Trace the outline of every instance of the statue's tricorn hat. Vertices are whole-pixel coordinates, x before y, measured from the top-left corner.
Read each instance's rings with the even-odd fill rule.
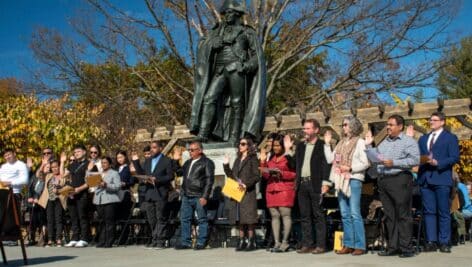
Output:
[[[243,6],[242,5],[239,1],[235,0],[225,0],[225,1],[220,9],[220,13],[223,14],[228,10],[230,9],[237,12],[241,14],[245,14],[246,13]]]

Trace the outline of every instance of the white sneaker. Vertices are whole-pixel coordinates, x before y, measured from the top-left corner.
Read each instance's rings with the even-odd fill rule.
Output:
[[[88,242],[84,241],[85,240],[81,240],[74,246],[77,248],[81,248],[86,247],[88,246]]]
[[[75,247],[76,246],[78,242],[76,241],[71,241],[64,246],[66,247]]]

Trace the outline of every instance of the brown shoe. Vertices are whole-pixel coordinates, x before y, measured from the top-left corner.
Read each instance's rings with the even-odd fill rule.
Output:
[[[321,254],[326,252],[326,251],[325,249],[320,247],[315,247],[317,248],[313,249],[311,253],[314,254]]]
[[[360,249],[356,249],[351,253],[353,256],[357,256],[365,254],[365,250]]]
[[[302,254],[311,253],[313,250],[313,248],[303,246],[303,247],[298,250],[297,249],[297,253]]]
[[[354,249],[346,247],[344,247],[340,250],[335,252],[336,254],[341,255],[349,254],[353,253]]]

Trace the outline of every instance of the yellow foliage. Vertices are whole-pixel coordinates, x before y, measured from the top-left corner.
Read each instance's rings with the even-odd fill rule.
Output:
[[[460,147],[460,163],[455,165],[454,170],[458,173],[460,177],[467,181],[472,182],[472,140],[461,140],[459,141]]]
[[[0,150],[6,147],[15,149],[20,159],[24,159],[27,157],[32,157],[35,163],[39,163],[41,149],[45,147],[50,147],[57,153],[64,151],[70,151],[73,146],[77,143],[87,143],[90,139],[100,137],[100,129],[93,124],[93,119],[99,115],[104,107],[98,107],[90,109],[84,108],[84,104],[77,102],[71,102],[67,95],[58,99],[49,99],[46,101],[40,101],[33,95],[19,95],[0,100],[0,137]]]

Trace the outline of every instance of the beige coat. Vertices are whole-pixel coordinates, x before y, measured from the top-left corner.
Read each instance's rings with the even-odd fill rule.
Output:
[[[38,201],[38,204],[42,207],[46,209],[48,203],[49,197],[48,185],[49,181],[55,176],[52,174],[48,174],[45,179],[45,185],[42,193]],[[58,195],[58,196],[62,206],[65,209],[67,209],[67,197],[61,194]],[[59,184],[60,186],[64,186],[65,182],[65,178],[61,178]]]

